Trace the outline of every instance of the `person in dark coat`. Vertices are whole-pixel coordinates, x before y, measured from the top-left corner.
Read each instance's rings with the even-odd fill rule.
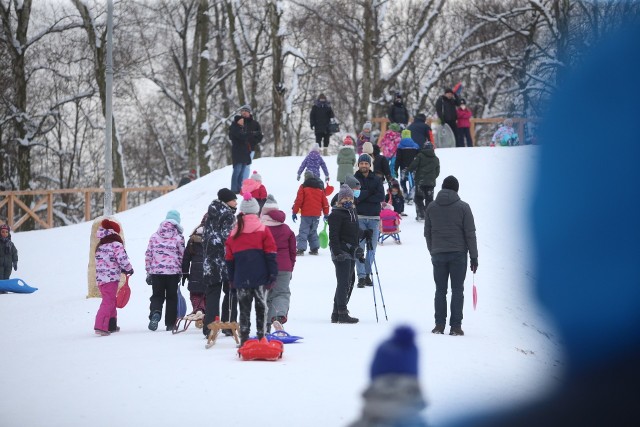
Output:
[[[411,201],[409,189],[407,189],[408,173],[407,168],[415,158],[419,150],[419,146],[412,138],[412,133],[408,129],[402,130],[402,137],[396,153],[395,170],[396,176],[400,176],[400,182],[403,191],[408,197],[408,201]]]
[[[312,107],[310,114],[310,123],[311,129],[315,131],[316,142],[319,147],[323,147],[323,151],[324,155],[327,155],[327,148],[329,145],[330,132],[329,131],[329,125],[334,117],[334,113],[330,103],[324,94],[320,94]]]
[[[178,184],[178,188],[179,188],[195,180],[196,178],[196,171],[195,169],[191,169],[188,174],[183,177],[179,182]]]
[[[402,94],[398,92],[395,95],[393,104],[389,107],[388,114],[388,118],[391,123],[396,123],[404,125],[407,125],[409,118],[409,113],[403,101]]]
[[[0,227],[0,268],[1,280],[6,280],[10,278],[12,268],[17,271],[18,256],[18,252],[11,239],[10,227],[6,224],[2,224]]]
[[[439,159],[436,155],[430,143],[427,143],[411,163],[407,169],[407,173],[414,173],[414,183],[416,187],[415,195],[416,211],[416,220],[420,221],[424,219],[424,213],[426,208],[433,200],[433,195],[436,184],[436,180],[440,172],[440,166]]]
[[[382,181],[386,181],[387,183],[391,183],[392,179],[390,166],[389,161],[386,157],[381,154],[381,149],[376,143],[373,147],[373,171]]]
[[[360,192],[355,201],[359,225],[365,237],[360,243],[360,246],[364,252],[367,245],[367,240],[371,239],[371,246],[366,253],[366,261],[363,263],[357,263],[356,266],[358,277],[358,287],[372,286],[373,282],[371,277],[372,269],[372,265],[378,240],[379,234],[381,203],[384,201],[385,193],[384,187],[381,179],[376,176],[371,170],[372,161],[369,155],[363,154],[359,157],[358,164],[358,171],[353,175],[360,183]]]
[[[214,321],[216,317],[220,315],[220,300],[221,290],[225,293],[223,303],[221,321],[237,321],[237,300],[231,297],[229,287],[229,277],[225,260],[225,243],[231,232],[235,223],[235,211],[237,204],[237,199],[235,193],[229,189],[223,188],[217,194],[218,198],[212,201],[208,208],[207,218],[204,224],[203,239],[203,278],[206,288],[205,295],[206,305],[203,332],[206,337],[209,332],[207,325]],[[227,336],[231,331],[223,331]]]
[[[193,308],[191,320],[202,321],[204,318],[204,314],[206,309],[205,296],[206,287],[203,278],[203,242],[204,225],[208,214],[204,214],[200,224],[193,231],[188,240],[183,257],[182,264],[182,286],[188,281],[188,288],[190,295],[190,300]],[[196,326],[202,327],[201,322]]]
[[[241,108],[240,115],[234,117],[234,120],[229,129],[229,137],[232,143],[232,158],[233,170],[231,184],[231,190],[237,194],[241,189],[243,180],[249,178],[250,168],[249,166],[252,162],[252,158],[257,146],[262,140],[263,136],[260,125],[252,116],[250,107],[246,105]]]
[[[474,219],[470,206],[461,200],[458,194],[459,184],[455,176],[449,176],[443,181],[442,189],[438,194],[434,202],[426,208],[424,234],[433,265],[433,274],[436,287],[435,302],[435,326],[431,333],[443,334],[447,315],[447,295],[449,278],[451,278],[451,298],[450,335],[464,335],[461,325],[463,316],[464,292],[464,282],[466,275],[467,262],[466,257],[469,252],[471,270],[475,275],[478,265],[478,252]]]
[[[456,138],[456,146],[461,146],[459,141],[457,128],[457,114],[458,98],[451,88],[446,88],[444,95],[440,96],[436,102],[435,107],[436,109],[436,113],[442,124],[448,124]]]
[[[415,115],[414,121],[406,128],[411,131],[412,138],[418,145],[422,149],[426,142],[431,142],[431,129],[426,122],[426,114],[420,113]]]
[[[358,221],[358,216],[354,208],[354,192],[348,185],[342,184],[338,193],[338,199],[328,218],[329,234],[329,246],[332,260],[335,266],[337,282],[331,317],[331,323],[356,323],[360,320],[350,316],[347,307],[353,288],[354,263],[359,259],[364,262],[364,251],[358,246],[361,233]]]
[[[640,377],[640,289],[637,279],[639,228],[633,221],[640,204],[631,187],[640,181],[640,147],[637,136],[638,100],[640,96],[640,85],[625,85],[624,96],[619,97],[614,108],[593,108],[594,105],[610,105],[611,98],[640,66],[640,26],[636,25],[618,30],[590,47],[591,52],[579,53],[581,60],[574,68],[565,70],[562,84],[550,102],[539,133],[543,146],[536,157],[533,191],[529,215],[532,230],[535,285],[534,293],[560,336],[553,340],[562,343],[565,366],[556,387],[534,400],[495,413],[470,416],[453,425],[469,427],[543,426],[554,427],[577,426],[640,426],[640,413],[637,409]],[[606,201],[594,203],[593,194],[606,194]],[[604,179],[594,179],[593,165],[599,165],[598,171]],[[603,147],[603,141],[615,142],[615,147]],[[597,250],[593,257],[584,250]],[[588,126],[595,123],[603,126]]]

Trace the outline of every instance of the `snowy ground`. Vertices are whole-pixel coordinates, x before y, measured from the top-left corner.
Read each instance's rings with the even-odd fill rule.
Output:
[[[289,332],[304,336],[303,343],[286,346],[283,360],[276,362],[240,362],[232,339],[224,337],[208,351],[200,330],[192,329],[180,335],[146,329],[150,289],[144,282],[144,253],[148,239],[169,209],[179,209],[187,236],[197,224],[219,188],[230,185],[231,168],[221,169],[150,203],[117,215],[124,228],[126,246],[136,272],[131,281],[132,296],[128,306],[119,312],[120,333],[102,338],[93,335],[93,323],[100,299],[86,299],[90,223],[35,232],[15,233],[13,239],[20,252],[19,277],[40,290],[30,295],[0,295],[0,364],[3,370],[0,386],[0,426],[166,426],[210,424],[260,426],[342,426],[358,417],[362,402],[360,394],[368,382],[368,371],[374,348],[401,322],[415,326],[420,354],[420,378],[429,404],[424,416],[435,426],[463,412],[513,404],[543,392],[556,383],[562,369],[562,355],[555,332],[532,297],[533,276],[526,214],[531,166],[537,155],[537,147],[440,149],[441,171],[437,189],[448,174],[459,177],[461,198],[470,204],[475,215],[479,248],[479,268],[475,280],[480,298],[476,312],[471,305],[472,275],[467,276],[463,327],[466,337],[432,336],[434,287],[430,262],[420,223],[415,223],[413,207],[408,207],[409,217],[402,223],[402,245],[387,243],[378,250],[377,263],[389,321],[384,320],[382,305],[378,298],[380,323],[376,323],[371,288],[355,289],[349,309],[361,322],[356,325],[336,325],[329,322],[336,279],[327,249],[317,257],[300,257],[293,275]],[[297,190],[296,171],[302,158],[262,158],[253,164],[285,212],[289,213]],[[332,174],[336,174],[335,156],[325,158]]]

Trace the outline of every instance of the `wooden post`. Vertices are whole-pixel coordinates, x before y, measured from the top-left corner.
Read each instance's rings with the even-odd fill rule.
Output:
[[[47,223],[49,228],[53,228],[53,194],[52,192],[48,192],[46,196],[47,198]]]
[[[11,194],[7,197],[9,198],[8,207],[8,216],[7,221],[11,229],[13,230],[14,220],[14,199],[14,195]]]
[[[127,198],[128,192],[126,188],[122,190],[120,204],[118,211],[121,212],[126,211],[127,209]]]
[[[85,221],[89,221],[91,218],[91,194],[89,191],[85,191],[84,194],[85,204],[84,213],[84,217]]]
[[[470,132],[472,144],[472,146],[475,146],[476,137],[475,132],[475,122],[473,118],[470,121]]]

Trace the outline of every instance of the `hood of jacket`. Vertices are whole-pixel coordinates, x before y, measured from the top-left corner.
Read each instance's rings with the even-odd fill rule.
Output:
[[[162,221],[157,231],[158,235],[164,238],[172,238],[181,233],[182,233],[182,227],[173,220],[166,220]]]
[[[402,138],[398,146],[398,149],[418,149],[420,148],[418,144],[411,138]]]
[[[331,104],[330,101],[327,100],[323,101],[317,100],[313,103],[316,107],[325,108],[330,108]]]
[[[250,193],[258,189],[259,189],[262,184],[262,183],[253,179],[249,178],[243,181],[241,190],[244,194],[244,192],[248,192]]]
[[[96,232],[96,235],[98,239],[102,239],[107,236],[112,235],[117,235],[119,234],[115,232],[115,230],[110,229],[106,229],[101,226],[99,226]]]
[[[242,233],[250,233],[258,231],[264,230],[265,226],[260,220],[258,216],[254,214],[244,214],[243,219],[244,223]],[[237,229],[237,224],[232,231],[230,235],[234,235]]]
[[[447,206],[452,204],[460,200],[458,193],[452,190],[448,189],[441,189],[437,195],[435,201],[438,205],[443,206]]]
[[[435,157],[435,153],[433,148],[429,148],[426,146],[421,149],[419,153],[427,157]]]
[[[261,216],[261,221],[267,226],[276,226],[280,225],[284,223],[286,219],[286,214],[281,210],[274,209],[274,210],[269,211]]]

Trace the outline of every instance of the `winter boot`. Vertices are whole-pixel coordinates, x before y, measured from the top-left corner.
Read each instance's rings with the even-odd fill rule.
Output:
[[[117,332],[121,331],[120,330],[120,327],[117,326],[117,318],[110,318],[109,320],[109,324],[108,329],[110,333]]]
[[[284,329],[281,321],[279,320],[280,316],[279,315],[276,319],[275,317],[271,325],[275,331],[283,331]]]
[[[449,335],[454,336],[464,336],[464,332],[461,328],[461,326],[451,326]]]
[[[99,329],[95,329],[95,334],[101,336],[109,336],[111,332],[102,330]]]
[[[156,311],[152,313],[148,327],[150,331],[156,331],[158,327],[158,324],[161,318],[161,313]]]
[[[437,325],[433,328],[431,332],[434,334],[442,334],[444,333],[445,325],[443,324],[435,324]]]
[[[222,334],[228,337],[233,335],[233,332],[229,329],[223,329],[222,332]]]
[[[349,316],[349,311],[344,311],[346,312],[339,312],[338,315],[337,319],[337,323],[344,324],[354,324],[359,322],[359,319]]]
[[[196,328],[201,329],[203,328],[204,324],[204,314],[201,310],[197,310],[195,314],[194,313],[195,324]]]
[[[370,276],[371,275],[367,275],[365,278],[365,285],[368,286],[373,286],[373,282]]]
[[[328,154],[328,147],[323,147],[322,152],[323,150],[323,156],[327,156]]]
[[[299,256],[304,256],[305,251],[301,249],[299,249],[296,251],[296,255]]]
[[[331,323],[338,323],[338,313],[334,312],[331,315]]]
[[[358,279],[357,287],[360,288],[364,288],[366,284],[366,279],[363,277],[362,277]]]
[[[318,248],[314,249],[311,249],[309,253],[311,255],[318,255]]]

